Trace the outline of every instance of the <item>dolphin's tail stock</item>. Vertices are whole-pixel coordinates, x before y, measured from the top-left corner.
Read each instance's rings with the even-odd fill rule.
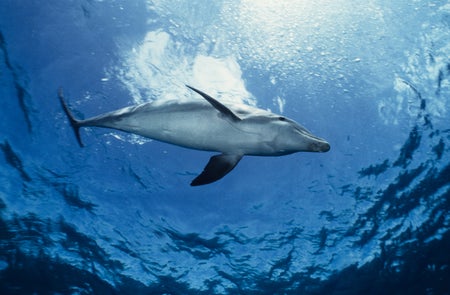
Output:
[[[81,148],[82,147],[84,146],[81,140],[80,134],[79,132],[80,126],[81,128],[80,120],[76,119],[68,107],[64,99],[63,92],[62,88],[59,88],[58,92],[58,96],[63,109],[68,118],[71,125],[74,131],[77,140]]]

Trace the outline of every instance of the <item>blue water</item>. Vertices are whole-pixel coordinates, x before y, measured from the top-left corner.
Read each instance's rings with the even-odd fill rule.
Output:
[[[340,0],[294,1],[143,1],[59,0],[37,1],[1,0],[0,11],[0,294],[450,294],[450,1],[391,0],[349,1]],[[189,84],[224,102],[245,103],[288,116],[331,143],[331,150],[325,154],[300,153],[282,157],[245,157],[229,175],[214,184],[192,188],[188,183],[202,171],[212,153],[189,150],[111,130],[87,128],[80,131],[86,147],[80,149],[56,96],[60,86],[77,117],[88,117],[144,101],[175,99],[200,99],[183,86]]]

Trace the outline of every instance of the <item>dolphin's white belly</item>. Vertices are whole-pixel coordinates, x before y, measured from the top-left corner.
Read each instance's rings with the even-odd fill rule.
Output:
[[[145,104],[140,106],[127,108],[90,119],[84,122],[83,125],[88,126],[94,126],[112,128],[136,134],[157,140],[193,149],[231,153],[253,154],[253,150],[261,150],[261,136],[257,134],[240,129],[237,123],[228,120],[218,111],[206,102],[190,102],[188,103],[175,103],[164,105],[158,105],[154,103]]]

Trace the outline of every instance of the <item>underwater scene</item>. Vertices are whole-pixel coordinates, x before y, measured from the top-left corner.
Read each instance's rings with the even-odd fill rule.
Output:
[[[325,294],[450,294],[450,1],[446,0],[315,0],[216,0],[169,1],[165,0],[0,0],[0,294]]]

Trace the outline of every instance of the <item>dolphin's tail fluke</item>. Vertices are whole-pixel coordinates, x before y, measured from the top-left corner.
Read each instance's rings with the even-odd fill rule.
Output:
[[[63,109],[68,118],[71,125],[74,131],[77,140],[81,148],[82,147],[84,146],[81,140],[79,130],[81,126],[80,124],[80,120],[76,119],[68,107],[64,99],[63,92],[62,88],[59,88],[58,92],[58,96]]]

